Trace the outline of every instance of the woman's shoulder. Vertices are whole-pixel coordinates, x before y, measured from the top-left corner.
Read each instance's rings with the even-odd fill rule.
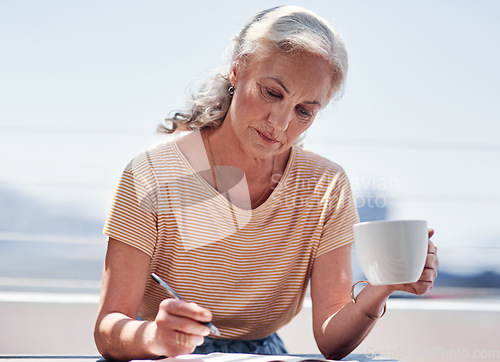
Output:
[[[173,142],[170,138],[166,140],[163,140],[152,145],[135,154],[130,160],[125,169],[125,172],[130,172],[137,176],[140,175],[147,175],[154,174],[159,167],[159,166],[164,165],[176,159],[176,154],[174,149]]]
[[[154,143],[140,151],[133,156],[132,160],[136,162],[151,162],[151,160],[159,159],[161,158],[170,157],[175,154],[175,140],[171,138],[167,138]]]
[[[332,173],[336,174],[339,173],[344,173],[343,167],[327,158],[305,148],[295,146],[295,155],[294,166],[302,170],[306,173]]]

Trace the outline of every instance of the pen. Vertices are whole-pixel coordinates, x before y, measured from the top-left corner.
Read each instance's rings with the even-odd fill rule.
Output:
[[[180,295],[175,292],[170,286],[157,275],[154,273],[151,274],[152,279],[156,282],[174,298],[179,300],[183,300],[184,299],[180,297]],[[199,322],[210,328],[210,331],[214,334],[218,336],[221,336],[220,332],[215,325],[214,325],[210,322]]]

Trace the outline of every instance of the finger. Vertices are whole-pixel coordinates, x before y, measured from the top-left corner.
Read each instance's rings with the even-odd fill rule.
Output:
[[[164,312],[163,318],[157,318],[155,321],[157,327],[156,330],[156,337],[157,353],[159,355],[176,356],[182,354],[190,354],[195,350],[196,346],[201,345],[204,341],[205,336],[209,334],[210,330],[205,326],[189,318],[176,316]],[[189,331],[194,331],[194,333],[189,333]],[[199,330],[203,331],[200,334]]]
[[[437,257],[438,256],[434,254],[429,252],[426,259],[425,266],[423,267],[428,268],[430,268],[437,269],[439,262]]]
[[[179,331],[185,333],[202,337],[210,335],[210,329],[206,326],[195,320],[188,318],[165,313],[161,315],[159,314],[157,315],[156,322],[158,328],[162,335],[169,335],[175,331]]]
[[[422,295],[424,294],[431,289],[432,289],[433,283],[431,282],[422,281],[418,281],[418,282],[400,285],[402,286],[397,290],[399,290],[413,294],[418,295]]]
[[[175,356],[181,354],[189,354],[193,352],[197,346],[201,345],[204,341],[204,337],[193,335],[179,331],[173,331],[173,335],[171,345],[169,349],[169,356]]]
[[[189,306],[189,303],[183,301],[168,299],[161,302],[160,305],[156,320],[159,327],[165,331],[172,330],[176,330],[195,335],[206,336],[210,334],[210,329],[199,321],[191,317],[182,306],[184,305],[188,305],[188,312],[192,306]]]
[[[418,282],[426,282],[433,283],[437,276],[437,270],[434,268],[424,268],[424,269],[420,277]]]
[[[431,282],[419,282],[415,288],[415,294],[420,296],[425,294],[433,288],[433,283]]]
[[[176,344],[177,344],[183,347],[188,347],[190,348],[198,346],[204,343],[204,339],[202,336],[194,335],[180,331],[175,331],[175,338]]]
[[[212,320],[212,316],[211,311],[207,309],[200,306],[195,303],[190,303],[182,300],[166,299],[160,304],[160,308],[164,308],[168,313],[176,315],[190,318],[196,320],[200,322],[208,322]]]
[[[174,357],[183,354],[188,354],[192,353],[195,349],[196,345],[191,343],[192,337],[184,333],[177,331],[173,331],[170,338],[168,349],[167,347],[169,357]]]
[[[434,229],[428,229],[428,238],[431,238],[434,234]]]
[[[436,246],[433,242],[429,240],[428,243],[428,253],[430,253],[436,255],[437,253],[437,248]]]

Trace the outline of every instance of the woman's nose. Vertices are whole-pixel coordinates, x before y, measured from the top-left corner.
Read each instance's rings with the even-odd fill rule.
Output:
[[[281,105],[273,105],[273,106],[268,117],[269,123],[278,131],[283,131],[287,130],[287,129],[292,117],[292,113],[290,109]]]

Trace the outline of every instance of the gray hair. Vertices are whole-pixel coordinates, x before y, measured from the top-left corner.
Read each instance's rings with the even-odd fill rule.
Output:
[[[243,62],[247,67],[250,62],[262,59],[277,51],[292,53],[303,52],[319,56],[329,63],[331,68],[332,88],[328,98],[339,98],[342,94],[348,66],[348,58],[344,43],[334,28],[330,26],[328,22],[313,12],[304,8],[296,6],[282,6],[265,10],[256,14],[252,20],[242,28],[239,34],[234,37],[231,62]],[[207,81],[201,88],[199,92],[193,94],[187,111],[183,112],[176,112],[172,118],[166,119],[166,125],[160,125],[158,131],[164,133],[173,133],[178,130],[185,131],[209,127],[218,128],[223,121],[231,104],[232,96],[227,90],[231,85],[229,79],[229,68]]]

